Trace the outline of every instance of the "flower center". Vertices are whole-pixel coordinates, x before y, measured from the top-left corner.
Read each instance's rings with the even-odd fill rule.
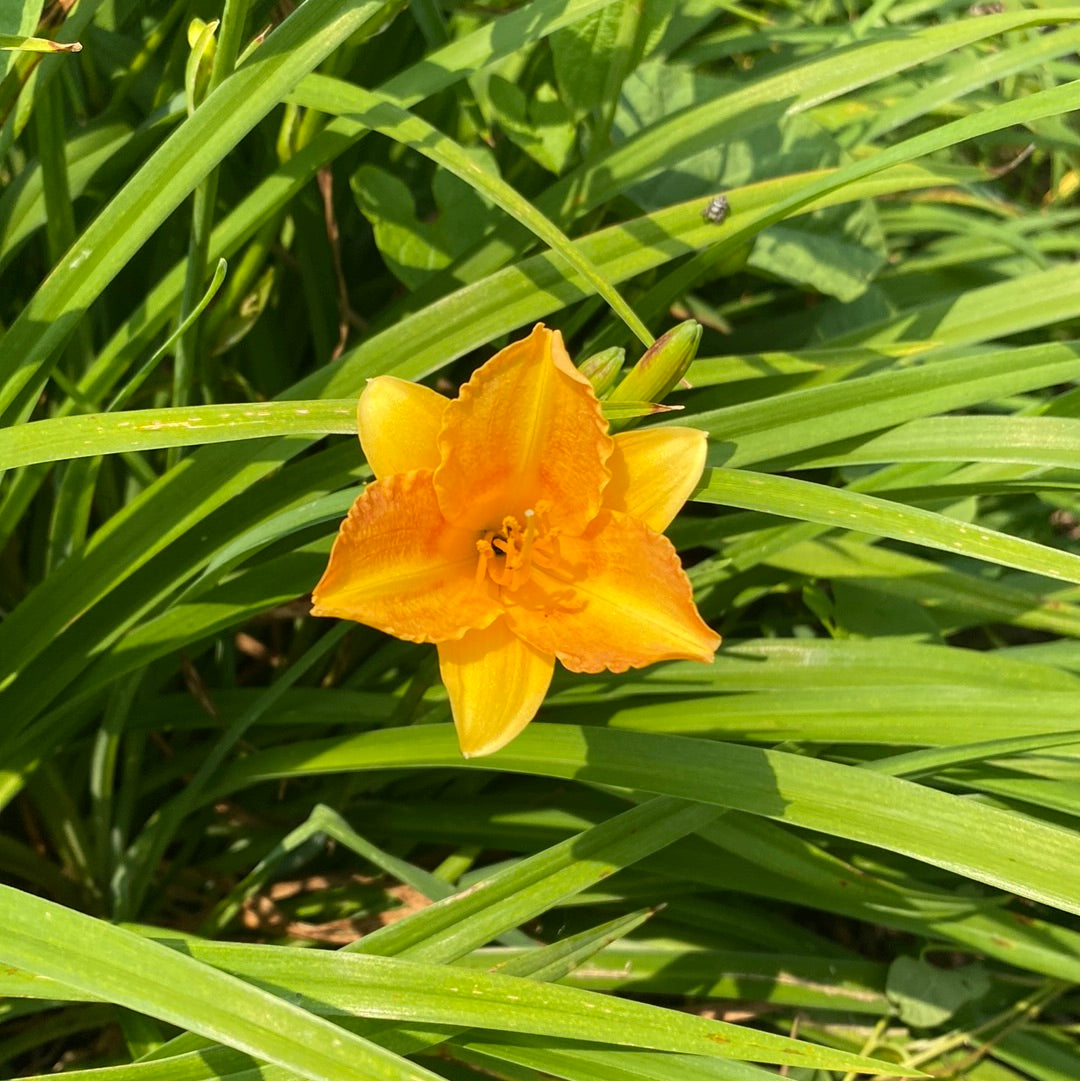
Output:
[[[550,572],[558,560],[558,530],[550,526],[545,504],[524,510],[523,521],[512,515],[504,516],[500,528],[485,531],[475,543],[479,554],[475,578],[479,584],[487,577],[503,591],[514,593],[529,582],[534,566]]]

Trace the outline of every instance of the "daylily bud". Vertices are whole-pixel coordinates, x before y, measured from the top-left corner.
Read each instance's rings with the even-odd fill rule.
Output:
[[[643,355],[628,374],[609,396],[609,401],[660,401],[675,387],[684,376],[695,356],[702,333],[702,326],[693,319],[687,320],[660,336]]]
[[[212,26],[207,22],[196,16],[190,22],[187,29],[187,38],[189,47],[194,49],[203,33],[209,26],[212,33],[216,28],[219,21],[214,21]]]
[[[621,347],[611,347],[589,357],[579,365],[579,369],[590,381],[597,396],[601,397],[613,386],[625,361],[625,350]]]
[[[191,50],[185,69],[185,90],[187,109],[190,116],[205,97],[211,76],[216,48],[215,36],[220,20],[213,20],[207,22],[195,17],[188,26],[188,40]]]

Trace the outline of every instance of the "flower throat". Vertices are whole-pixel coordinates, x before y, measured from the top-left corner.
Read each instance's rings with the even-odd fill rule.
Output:
[[[479,555],[476,572],[476,580],[479,585],[486,577],[502,589],[513,593],[529,582],[534,565],[552,574],[559,557],[557,538],[559,531],[549,525],[546,503],[540,501],[535,508],[526,509],[523,515],[524,523],[511,514],[503,518],[500,528],[485,531],[475,544]],[[555,577],[563,577],[556,572]]]

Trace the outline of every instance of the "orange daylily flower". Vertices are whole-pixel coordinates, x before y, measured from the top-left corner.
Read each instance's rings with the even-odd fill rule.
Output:
[[[510,345],[478,369],[452,401],[423,386],[384,375],[370,380],[358,403],[359,438],[376,478],[356,500],[341,527],[322,578],[313,593],[313,614],[355,620],[409,641],[436,643],[462,753],[468,757],[489,754],[506,745],[533,719],[547,691],[556,659],[573,672],[621,671],[668,659],[710,661],[721,639],[701,620],[674,547],[661,534],[687,499],[705,467],[706,434],[689,428],[644,429],[611,436],[591,384],[570,362],[560,333],[538,325],[527,338]]]

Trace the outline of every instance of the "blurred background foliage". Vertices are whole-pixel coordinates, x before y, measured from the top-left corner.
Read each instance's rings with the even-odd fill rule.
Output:
[[[1048,2],[619,0],[305,0],[6,1],[0,16],[0,1058],[11,1077],[67,1071],[98,1081],[259,1077],[612,1081],[846,1079],[861,1070],[989,1081],[1071,1081],[1076,1077],[1080,960],[1080,552],[1080,271],[1078,263],[1080,8]],[[710,432],[710,469],[672,531],[706,617],[726,638],[714,665],[670,664],[617,676],[559,676],[537,722],[499,756],[466,763],[458,756],[432,650],[306,615],[337,524],[366,478],[352,407],[367,378],[388,372],[452,392],[484,358],[539,320],[561,329],[578,361],[615,346],[637,359],[647,339],[690,317],[706,328],[677,419]]]

